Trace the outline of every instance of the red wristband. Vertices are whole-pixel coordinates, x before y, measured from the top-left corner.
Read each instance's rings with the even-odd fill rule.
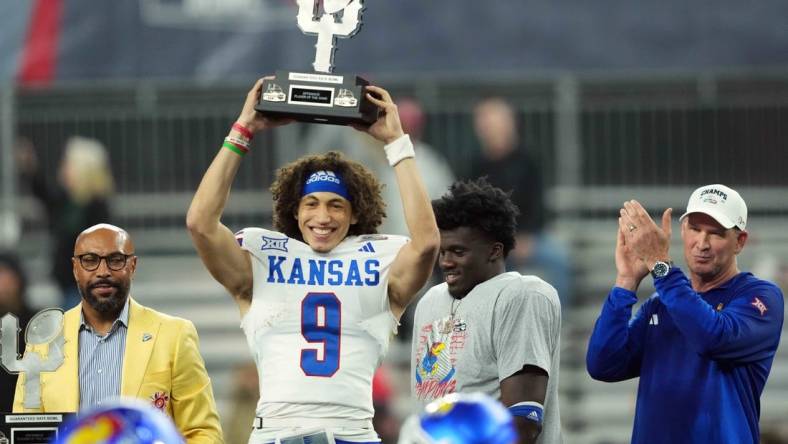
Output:
[[[250,130],[239,123],[235,122],[234,124],[233,122],[232,128],[240,133],[245,137],[250,140],[253,138],[253,134]]]

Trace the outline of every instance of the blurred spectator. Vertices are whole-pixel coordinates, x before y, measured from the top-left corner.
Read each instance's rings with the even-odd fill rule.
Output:
[[[788,424],[777,422],[771,422],[763,425],[760,438],[760,444],[788,444]]]
[[[237,365],[233,371],[231,399],[229,409],[229,415],[224,415],[222,427],[225,437],[226,444],[247,444],[249,440],[251,429],[255,419],[255,415],[259,394],[259,379],[256,365],[251,360]]]
[[[16,255],[9,253],[0,253],[0,318],[9,312],[19,319],[19,326],[22,332],[34,313],[28,305],[26,298],[27,278]],[[0,370],[0,412],[11,412],[17,375]],[[24,349],[24,335],[20,333],[17,352],[22,353]]]
[[[394,393],[392,387],[391,372],[387,364],[383,363],[376,371],[373,378],[372,388],[374,413],[373,420],[373,425],[380,438],[382,444],[393,444],[397,442],[400,425],[400,420],[394,411],[393,398]]]
[[[526,149],[518,133],[515,113],[511,106],[501,98],[494,97],[480,101],[474,109],[474,128],[481,147],[470,167],[470,180],[486,175],[491,184],[506,191],[512,191],[511,198],[519,209],[517,245],[509,256],[509,269],[538,275],[553,285],[558,291],[564,312],[568,311],[572,295],[571,267],[568,253],[565,247],[544,231],[549,218],[548,210],[544,202],[545,197],[540,165]]]
[[[49,230],[53,247],[51,259],[52,275],[60,290],[62,297],[62,307],[67,310],[79,303],[81,298],[73,277],[71,259],[75,241],[79,233],[86,228],[97,224],[110,222],[110,212],[108,200],[114,189],[114,182],[105,148],[99,141],[82,137],[72,137],[66,143],[64,153],[60,163],[56,184],[48,183],[46,178],[49,174],[39,168],[34,148],[29,140],[23,139],[18,142],[17,154],[19,167],[23,180],[30,184],[32,193],[42,204],[47,214]]]
[[[433,147],[422,140],[424,128],[426,124],[426,117],[420,103],[414,98],[404,98],[397,101],[399,114],[403,130],[411,136],[419,161],[419,165],[422,169],[422,175],[429,197],[433,199],[438,198],[448,191],[449,186],[455,181],[455,175],[452,171],[446,159]],[[396,213],[400,224],[404,226],[404,217],[399,207]]]

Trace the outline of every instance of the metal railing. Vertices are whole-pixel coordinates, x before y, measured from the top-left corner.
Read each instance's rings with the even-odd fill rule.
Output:
[[[547,186],[632,185],[687,185],[721,178],[739,185],[787,186],[788,179],[778,168],[788,137],[785,127],[788,115],[788,72],[781,74],[718,76],[703,75],[629,79],[559,76],[555,78],[482,82],[477,79],[445,81],[420,79],[417,84],[391,80],[390,86],[396,96],[409,95],[422,99],[429,119],[425,139],[447,156],[451,165],[461,176],[477,147],[471,123],[472,106],[480,97],[498,95],[508,98],[518,110],[524,141],[542,162]],[[15,134],[28,136],[41,150],[45,168],[54,168],[66,137],[76,134],[97,138],[109,146],[120,193],[191,191],[239,108],[245,92],[245,85],[211,86],[177,83],[94,86],[70,86],[48,90],[2,90],[2,150],[6,156]],[[265,186],[276,158],[269,153],[303,148],[279,146],[309,129],[298,125],[279,132],[290,133],[287,137],[265,137],[253,160],[255,174],[242,172],[237,187]],[[3,166],[2,178],[5,190],[13,168]],[[3,156],[3,165],[11,159]]]

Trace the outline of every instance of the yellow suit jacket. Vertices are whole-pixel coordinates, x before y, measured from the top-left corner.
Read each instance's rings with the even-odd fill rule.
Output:
[[[211,444],[224,443],[210,381],[200,353],[196,329],[190,321],[162,314],[137,303],[132,299],[130,303],[128,327],[121,379],[121,396],[139,398],[161,409],[171,417],[188,444]],[[21,413],[36,412],[77,412],[79,408],[78,341],[81,308],[81,303],[65,313],[64,321],[65,355],[63,364],[55,372],[41,372],[42,409],[36,410],[23,408],[23,392],[24,376],[20,375],[17,382],[13,411]]]

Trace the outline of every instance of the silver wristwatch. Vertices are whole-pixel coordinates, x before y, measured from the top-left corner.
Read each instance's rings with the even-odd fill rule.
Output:
[[[651,271],[652,277],[656,279],[665,277],[669,272],[673,265],[672,261],[665,262],[663,261],[656,261]]]

